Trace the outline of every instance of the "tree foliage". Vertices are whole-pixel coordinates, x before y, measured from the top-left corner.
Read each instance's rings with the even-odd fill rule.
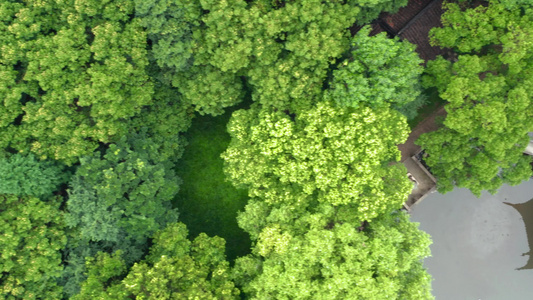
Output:
[[[221,115],[224,108],[242,101],[241,75],[254,87],[254,100],[281,108],[299,105],[298,100],[305,99],[319,91],[326,76],[329,65],[349,49],[349,29],[359,17],[363,21],[362,9],[376,17],[382,9],[395,9],[401,5],[406,5],[405,1],[328,1],[318,0],[296,1],[217,1],[207,0],[198,2],[152,1],[136,5],[150,36],[155,43],[153,50],[154,56],[166,58],[157,62],[167,65],[173,84],[201,114]],[[159,43],[165,43],[172,53],[180,53],[181,60],[163,55]],[[167,25],[178,16],[182,17],[181,21]]]
[[[527,133],[533,130],[529,120],[532,116],[531,98],[533,94],[531,75],[533,71],[532,59],[533,55],[532,39],[533,29],[532,8],[526,7],[522,10],[509,10],[497,1],[491,1],[489,6],[461,10],[457,4],[447,4],[448,10],[443,16],[444,29],[433,29],[434,42],[439,45],[452,48],[459,52],[457,59],[449,61],[440,57],[428,64],[427,75],[424,79],[424,85],[437,87],[441,98],[447,101],[446,110],[448,114],[441,130],[423,135],[417,142],[428,152],[427,162],[438,179],[439,191],[444,192],[451,190],[454,185],[468,188],[475,194],[479,195],[482,190],[494,191],[504,183],[517,184],[531,176],[530,158],[522,154],[529,140]]]
[[[192,108],[188,104],[184,103],[184,99],[179,93],[177,89],[172,87],[168,81],[163,78],[161,69],[155,66],[151,66],[148,71],[154,82],[154,96],[152,105],[143,107],[139,115],[129,120],[128,128],[132,131],[142,133],[144,138],[148,138],[157,149],[157,156],[160,161],[164,161],[168,160],[175,164],[181,157],[187,141],[179,134],[187,131],[191,125],[191,122],[194,116]]]
[[[141,258],[147,249],[148,240],[156,231],[177,220],[178,212],[172,208],[171,202],[177,193],[180,181],[172,169],[173,165],[166,157],[160,154],[158,147],[150,138],[142,134],[131,134],[115,144],[111,144],[102,158],[98,153],[81,159],[81,164],[71,180],[67,204],[66,225],[76,230],[69,240],[67,255],[70,261],[64,275],[64,283],[68,294],[76,293],[80,282],[84,277],[84,257],[95,255],[99,251],[113,252],[121,249],[125,261],[130,265]]]
[[[397,38],[390,40],[384,32],[372,37],[369,36],[371,28],[367,26],[360,30],[353,38],[352,45],[351,57],[340,64],[339,69],[333,71],[333,79],[328,90],[325,94],[325,99],[331,99],[342,106],[358,107],[362,105],[368,105],[377,109],[387,103],[392,104],[396,107],[402,107],[414,101],[421,93],[419,79],[423,71],[422,61],[414,50],[415,46],[406,41],[401,41]]]
[[[142,24],[146,29],[151,44],[150,58],[156,62],[159,67],[164,68],[170,68],[176,71],[180,71],[185,70],[193,64],[193,29],[199,26],[201,13],[198,1],[184,0],[153,0],[147,1],[135,0],[135,15],[140,19]]]
[[[430,279],[419,260],[429,255],[430,236],[417,229],[417,224],[409,222],[407,214],[399,213],[385,214],[368,224],[360,228],[355,223],[331,223],[320,214],[301,223],[306,229],[303,234],[293,234],[282,230],[275,224],[271,224],[264,228],[258,238],[254,255],[237,259],[235,274],[237,281],[243,284],[243,291],[253,299],[432,299]]]
[[[20,151],[30,151],[42,158],[51,158],[71,164],[76,162],[79,157],[91,153],[100,142],[108,143],[127,133],[125,120],[139,113],[142,106],[150,104],[153,88],[145,69],[147,65],[146,36],[138,20],[129,18],[133,11],[133,4],[127,0],[105,1],[85,1],[80,3],[70,0],[43,3],[39,1],[7,2],[2,6],[2,14],[6,17],[0,26],[2,55],[0,59],[2,79],[0,83],[0,98],[2,102],[0,128],[3,132],[0,142],[0,148],[10,147]]]
[[[176,222],[177,212],[171,209],[170,202],[178,191],[179,180],[171,169],[172,165],[166,161],[162,162],[155,145],[141,135],[133,135],[129,139],[123,138],[116,144],[111,144],[102,159],[96,154],[89,157],[82,158],[81,163],[72,181],[69,193],[67,223],[69,227],[79,227],[81,236],[88,240],[97,241],[105,240],[116,242],[123,238],[123,234],[135,240],[149,237],[156,231],[164,227],[167,222]]]
[[[226,107],[232,106],[242,101],[244,94],[242,81],[240,77],[234,74],[222,72],[218,69],[208,65],[206,66],[196,66],[192,67],[186,72],[176,74],[172,79],[172,85],[178,89],[182,94],[184,102],[190,105],[202,115],[209,114],[215,116],[223,114]]]
[[[390,212],[399,208],[411,189],[396,146],[406,140],[408,129],[404,119],[396,110],[408,110],[418,92],[415,83],[421,67],[409,44],[380,37],[368,38],[369,29],[363,29],[350,49],[350,26],[372,20],[383,10],[394,11],[407,0],[304,0],[300,1],[242,0],[75,0],[47,1],[29,0],[0,3],[0,149],[0,209],[2,252],[0,279],[3,296],[9,299],[65,298],[84,299],[239,299],[241,285],[251,298],[298,299],[309,298],[338,299],[428,299],[429,278],[418,260],[428,255],[429,240],[402,214]],[[224,155],[226,173],[235,186],[247,188],[252,199],[238,220],[254,241],[253,254],[239,259],[234,273],[224,255],[225,240],[201,234],[189,242],[186,226],[177,222],[178,212],[171,207],[181,182],[173,171],[186,143],[180,134],[189,128],[194,112],[216,116],[243,100],[246,94],[256,102],[250,110],[236,111],[228,127],[233,140]],[[520,56],[528,33],[520,22],[518,33],[503,40]],[[528,67],[515,61],[504,48],[502,59],[518,82]],[[328,98],[322,94],[332,67],[351,51],[352,55],[335,74]],[[67,203],[50,197],[67,179],[69,183]],[[529,92],[518,89],[512,94],[517,103]],[[75,171],[71,178],[64,165]],[[350,90],[342,92],[343,85],[350,85]],[[340,107],[333,102],[345,103],[354,102]]]
[[[338,58],[349,49],[349,33],[348,28],[354,23],[359,12],[359,8],[353,4],[330,1],[311,0],[305,1],[286,2],[281,5],[272,7],[264,16],[259,18],[258,28],[264,28],[267,37],[261,39],[262,44],[258,45],[255,57],[247,74],[254,89],[253,98],[264,105],[273,105],[280,109],[294,109],[299,106],[308,104],[308,100],[319,92],[327,75],[328,67]]]
[[[18,153],[4,158],[0,158],[0,194],[10,194],[20,196],[33,196],[45,200],[62,184],[68,181],[70,173],[65,170],[63,166],[52,161],[39,161],[33,154],[23,155]]]
[[[221,155],[226,161],[225,171],[235,186],[248,188],[250,197],[260,197],[269,203],[283,202],[288,203],[301,204],[316,196],[319,202],[326,202],[334,205],[349,204],[356,204],[355,214],[363,220],[373,218],[381,213],[400,206],[411,189],[411,185],[404,175],[406,170],[402,166],[389,164],[399,160],[399,152],[396,146],[407,138],[408,130],[405,119],[395,111],[385,108],[377,112],[367,107],[356,110],[349,108],[338,108],[329,102],[321,102],[309,110],[294,114],[272,108],[255,106],[249,110],[241,110],[234,113],[227,127],[232,139],[227,151]]]
[[[0,202],[0,243],[2,247],[0,259],[0,298],[5,299],[60,299],[62,290],[56,281],[61,274],[62,268],[61,264],[62,260],[60,250],[66,245],[66,239],[63,229],[62,213],[58,209],[60,203],[59,199],[51,199],[46,203],[32,196],[19,197],[14,195],[0,195]]]
[[[183,223],[173,223],[155,235],[150,254],[145,261],[136,264],[127,272],[124,261],[120,257],[120,252],[110,255],[106,253],[101,253],[87,262],[88,278],[82,287],[80,294],[76,295],[73,299],[169,299],[239,299],[239,290],[235,288],[230,278],[229,263],[225,260],[223,239],[216,237],[211,238],[204,234],[200,234],[192,243],[187,239],[188,231]]]
[[[360,7],[360,12],[357,18],[357,24],[360,25],[367,24],[374,20],[378,18],[380,13],[387,12],[393,14],[397,12],[400,8],[406,6],[409,0],[349,0],[349,2],[353,3]]]

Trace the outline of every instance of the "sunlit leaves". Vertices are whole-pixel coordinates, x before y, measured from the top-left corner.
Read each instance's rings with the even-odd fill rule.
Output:
[[[66,238],[63,229],[62,213],[58,209],[60,203],[59,199],[51,199],[46,203],[34,197],[21,197],[10,195],[0,195],[0,242],[2,249],[0,260],[0,296],[4,299],[60,299],[62,288],[57,285],[56,279],[61,275],[62,267],[61,249],[65,246]]]
[[[294,114],[269,108],[254,108],[235,112],[228,126],[228,130],[233,139],[228,149],[222,156],[226,161],[226,172],[236,186],[248,187],[250,197],[259,197],[272,204],[281,201],[288,203],[298,203],[316,195],[318,200],[336,205],[353,203],[358,205],[356,214],[363,219],[370,219],[382,212],[401,205],[410,189],[410,185],[401,174],[405,171],[400,166],[388,164],[399,159],[399,153],[395,145],[403,142],[407,135],[407,126],[404,119],[397,113],[389,109],[384,109],[378,112],[366,107],[358,110],[347,108],[337,108],[329,102],[321,102],[311,109]]]
[[[128,132],[123,121],[138,114],[143,106],[151,103],[153,89],[145,70],[147,64],[146,37],[138,21],[127,19],[133,8],[130,2],[114,1],[107,3],[84,1],[71,1],[42,4],[30,1],[26,7],[19,7],[18,15],[25,16],[11,20],[9,33],[2,39],[3,65],[9,67],[3,70],[6,80],[2,80],[0,90],[5,109],[0,125],[5,134],[0,141],[1,148],[11,147],[22,152],[30,151],[42,158],[52,158],[70,164],[77,162],[78,158],[93,151],[100,142],[109,142]],[[29,23],[33,23],[31,33],[27,32],[20,36],[19,31],[24,31]]]
[[[98,297],[108,299],[127,299],[131,298],[140,299],[238,299],[239,291],[230,279],[229,264],[225,259],[224,251],[225,243],[223,239],[216,237],[209,237],[202,233],[191,243],[187,238],[188,231],[183,223],[173,223],[163,230],[158,231],[154,238],[151,254],[148,259],[135,264],[128,272],[125,267],[125,263],[120,257],[120,251],[111,256],[105,253],[100,253],[94,258],[89,259],[87,263],[88,279],[83,285],[80,294],[73,299],[85,299]]]
[[[182,94],[184,103],[191,105],[201,114],[210,114],[214,116],[224,114],[223,108],[232,106],[242,101],[244,93],[241,79],[237,75],[223,72],[211,66],[195,67],[190,68],[188,72],[180,73],[176,74],[172,80],[172,85],[176,87]]]
[[[430,279],[419,261],[429,255],[429,246],[431,242],[428,235],[417,229],[417,225],[410,222],[404,213],[395,213],[377,218],[361,232],[353,223],[341,223],[323,227],[309,226],[304,234],[289,236],[282,251],[259,252],[260,257],[255,260],[251,257],[241,258],[237,260],[235,273],[239,280],[245,279],[244,291],[254,299],[381,299],[385,298],[398,299],[432,299],[430,292]],[[259,239],[258,245],[270,244],[274,250],[281,240],[277,239],[271,240]],[[248,274],[259,274],[247,282]],[[416,290],[406,284],[417,284]]]
[[[448,10],[443,16],[444,28],[434,29],[432,33],[436,44],[453,48],[462,54],[452,61],[446,61],[442,57],[428,63],[427,74],[423,80],[424,85],[437,87],[441,97],[449,102],[446,107],[448,114],[444,122],[445,128],[424,135],[417,141],[428,153],[427,162],[438,179],[439,190],[443,192],[451,190],[454,185],[468,188],[478,196],[482,190],[496,191],[503,183],[517,184],[531,176],[531,168],[527,166],[531,159],[522,154],[529,140],[527,133],[533,130],[528,120],[533,116],[531,112],[531,97],[533,93],[531,80],[533,49],[531,8],[527,6],[522,9],[508,9],[499,1],[490,1],[490,5],[463,10],[456,4],[447,4]]]

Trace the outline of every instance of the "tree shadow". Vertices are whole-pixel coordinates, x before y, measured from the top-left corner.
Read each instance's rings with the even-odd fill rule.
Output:
[[[526,265],[522,267],[517,269],[518,270],[533,269],[533,258],[531,254],[531,250],[533,247],[533,198],[528,201],[523,203],[518,204],[514,204],[506,202],[502,202],[505,204],[511,206],[517,210],[520,214],[524,223],[526,231],[528,241],[529,249],[531,249],[527,252],[522,254],[522,256],[529,255],[529,259]]]

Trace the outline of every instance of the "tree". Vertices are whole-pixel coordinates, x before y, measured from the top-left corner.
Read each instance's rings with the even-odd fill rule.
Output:
[[[150,253],[146,260],[136,264],[127,273],[124,262],[120,257],[120,251],[112,256],[106,253],[100,253],[94,258],[87,261],[88,279],[83,285],[80,293],[72,299],[93,299],[97,298],[114,299],[127,299],[131,298],[144,299],[238,299],[239,291],[234,286],[229,276],[229,263],[225,260],[224,249],[224,240],[217,237],[210,238],[204,234],[199,235],[192,243],[187,239],[188,231],[183,223],[170,224],[166,229],[160,231],[155,235]]]
[[[145,137],[150,139],[157,148],[158,157],[160,161],[170,161],[175,164],[181,157],[187,141],[179,134],[187,131],[191,125],[191,121],[194,116],[193,108],[188,104],[184,100],[177,89],[172,87],[169,81],[165,78],[164,73],[159,67],[152,65],[147,69],[154,83],[153,105],[143,107],[140,114],[130,119],[127,126],[131,131],[145,134]]]
[[[225,72],[209,64],[216,61],[212,54],[208,54],[209,60],[202,59],[200,50],[207,41],[201,37],[205,31],[205,27],[201,25],[206,22],[206,18],[201,19],[202,13],[201,1],[193,1],[161,0],[143,1],[135,0],[136,15],[146,29],[152,46],[149,56],[160,68],[156,77],[164,77],[161,81],[176,88],[181,95],[180,100],[185,106],[190,106],[201,114],[221,115],[226,107],[231,106],[241,101],[243,96],[241,78],[230,72]],[[227,12],[230,8],[226,7],[224,14],[231,15]],[[242,60],[241,56],[233,56],[237,60]],[[220,27],[225,25],[219,22],[215,26]],[[223,40],[216,36],[218,44]]]
[[[10,148],[23,152],[33,152],[41,159],[49,158],[62,161],[70,165],[77,162],[78,158],[95,150],[99,142],[108,143],[114,141],[128,131],[125,120],[138,114],[142,107],[151,103],[153,88],[145,69],[147,65],[146,36],[138,20],[129,18],[133,11],[132,2],[123,0],[106,1],[86,1],[76,4],[72,1],[50,2],[43,4],[38,1],[27,1],[23,3],[6,4],[5,13],[11,16],[1,26],[2,35],[1,44],[4,53],[0,59],[2,76],[0,83],[1,112],[0,127],[3,133],[0,139],[0,149]]]
[[[19,197],[14,195],[0,195],[0,202],[0,243],[2,247],[2,254],[0,258],[0,298],[5,299],[61,299],[62,288],[56,284],[62,270],[62,260],[60,250],[66,245],[66,238],[64,233],[63,214],[59,211],[60,199],[54,198],[44,202],[32,196]]]
[[[201,6],[198,1],[182,0],[153,0],[147,1],[135,0],[135,15],[140,19],[142,24],[146,29],[148,38],[151,42],[152,46],[150,53],[150,58],[156,62],[159,67],[164,68],[170,68],[176,71],[180,71],[185,70],[193,65],[193,30],[200,25]]]
[[[432,299],[431,292],[430,277],[423,268],[420,260],[429,255],[430,238],[427,234],[417,229],[417,224],[409,222],[407,214],[400,212],[383,214],[372,222],[362,226],[352,223],[331,223],[319,213],[303,222],[307,230],[302,234],[295,234],[282,230],[275,224],[270,224],[261,231],[254,249],[254,255],[237,259],[235,270],[236,282],[243,284],[243,291],[252,299]]]
[[[63,166],[52,161],[39,161],[33,154],[23,155],[17,153],[4,158],[0,158],[0,194],[10,194],[20,196],[34,196],[44,200],[48,199],[57,188],[62,184],[68,181],[70,173],[65,170]]]
[[[234,74],[222,72],[218,69],[208,65],[206,66],[193,66],[188,71],[175,74],[172,78],[172,85],[180,91],[183,97],[184,102],[191,105],[197,111],[202,115],[209,114],[216,116],[224,113],[224,108],[234,105],[242,101],[244,94],[242,81],[240,77]]]
[[[353,0],[348,1],[351,2],[362,8],[360,12],[357,19],[357,24],[359,25],[368,24],[373,20],[378,18],[380,13],[387,12],[393,14],[397,12],[402,7],[406,6],[408,2],[407,0],[392,1],[390,0],[373,0],[369,1]]]
[[[309,88],[311,93],[319,91],[326,76],[329,65],[347,49],[349,33],[348,29],[355,21],[355,17],[359,11],[356,7],[334,1],[300,1],[284,3],[274,3],[270,1],[217,1],[208,0],[200,2],[203,13],[200,17],[201,22],[191,22],[192,40],[191,44],[193,67],[171,74],[173,84],[195,108],[198,112],[217,115],[222,113],[224,108],[235,104],[242,100],[242,91],[241,76],[245,76],[247,81],[257,90],[253,93],[255,101],[282,106],[290,106],[291,100],[305,99]]]
[[[176,222],[177,212],[172,209],[170,202],[178,191],[179,180],[175,175],[167,161],[161,161],[155,145],[141,135],[134,135],[127,138],[122,138],[119,143],[110,145],[103,158],[99,158],[97,153],[90,157],[83,158],[71,183],[71,188],[69,192],[67,225],[71,227],[79,227],[81,236],[88,240],[97,241],[103,240],[114,241],[121,239],[119,232],[125,232],[129,238],[140,239],[148,237],[169,222]]]
[[[400,164],[392,164],[399,160],[399,152],[396,146],[407,138],[408,129],[404,118],[396,112],[385,107],[378,112],[366,107],[356,110],[352,108],[338,108],[332,103],[326,101],[318,103],[309,110],[292,113],[269,107],[254,106],[248,110],[235,111],[227,127],[232,139],[227,150],[222,155],[225,161],[225,172],[233,184],[239,188],[248,188],[250,197],[258,197],[270,204],[281,202],[302,205],[314,199],[334,205],[355,204],[353,215],[363,220],[369,220],[384,212],[400,207],[413,186],[405,176],[405,168]]]
[[[173,86],[179,89],[187,103],[191,103],[200,114],[220,115],[225,108],[234,105],[242,100],[242,76],[254,87],[253,98],[263,104],[275,105],[281,109],[293,107],[293,102],[307,98],[320,90],[330,65],[349,49],[349,29],[356,21],[365,22],[376,17],[383,10],[394,10],[407,2],[386,0],[366,1],[328,1],[318,0],[296,1],[215,1],[211,0],[193,1],[160,0],[136,2],[137,16],[141,18],[153,45],[151,55],[172,79]]]
[[[259,39],[262,43],[256,48],[250,69],[247,74],[254,89],[253,95],[254,101],[259,102],[264,105],[272,105],[282,110],[288,109],[292,111],[301,106],[310,104],[307,100],[315,100],[314,96],[320,93],[330,65],[343,55],[349,48],[349,40],[350,34],[348,28],[353,25],[360,11],[356,4],[333,1],[310,0],[312,1],[285,1],[274,4],[260,20],[259,28],[264,28],[266,37]],[[259,2],[257,6],[261,4],[267,6],[263,2]]]
[[[479,196],[482,190],[496,191],[503,183],[516,184],[529,178],[532,174],[530,165],[531,159],[522,154],[529,140],[527,133],[533,130],[528,120],[532,117],[531,98],[533,94],[531,75],[533,72],[531,38],[533,32],[531,8],[507,10],[500,1],[491,1],[488,7],[481,6],[462,11],[456,4],[447,4],[448,11],[443,15],[444,28],[432,30],[433,42],[444,47],[451,47],[459,53],[458,57],[449,62],[441,57],[428,63],[427,74],[423,80],[426,86],[433,86],[437,88],[442,99],[448,101],[446,108],[448,114],[441,129],[421,136],[417,143],[425,149],[428,155],[426,160],[434,174],[438,179],[438,187],[441,192],[449,191],[455,186],[468,188],[475,194]]]
[[[110,144],[102,158],[98,152],[91,156],[83,157],[79,166],[70,183],[69,196],[67,203],[66,225],[76,231],[70,236],[67,254],[70,262],[64,274],[64,285],[68,286],[67,293],[76,293],[80,282],[84,277],[84,257],[95,255],[99,250],[111,253],[121,249],[123,258],[129,266],[141,258],[147,249],[148,239],[157,231],[163,228],[169,223],[176,222],[178,214],[170,203],[178,191],[180,181],[172,169],[173,165],[164,155],[160,155],[158,146],[143,133],[137,134],[133,133],[114,144]]]
[[[401,42],[398,38],[389,39],[384,32],[370,38],[369,34],[371,29],[368,25],[361,30],[353,37],[351,57],[342,62],[337,70],[333,70],[333,78],[329,88],[325,93],[325,99],[331,99],[342,106],[358,107],[365,104],[375,108],[379,107],[386,103],[391,104],[398,108],[413,102],[421,93],[419,79],[423,71],[422,62],[415,51],[415,46],[406,41]]]

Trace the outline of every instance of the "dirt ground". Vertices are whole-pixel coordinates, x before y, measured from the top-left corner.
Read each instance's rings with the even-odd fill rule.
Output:
[[[435,190],[436,184],[436,180],[417,160],[412,158],[412,156],[418,153],[422,148],[414,143],[419,137],[421,134],[437,130],[440,126],[434,121],[439,117],[443,117],[446,115],[446,111],[443,106],[441,106],[422,121],[412,130],[406,143],[398,145],[398,147],[402,154],[401,162],[404,164],[407,170],[417,181],[404,206],[409,210],[414,205],[420,202],[429,194]]]
[[[407,159],[416,154],[421,150],[420,146],[416,145],[414,142],[418,139],[421,134],[437,130],[439,127],[435,120],[438,117],[446,117],[446,112],[443,105],[439,108],[430,115],[418,124],[411,132],[405,144],[399,144],[398,147],[402,154],[401,162],[403,162]]]

